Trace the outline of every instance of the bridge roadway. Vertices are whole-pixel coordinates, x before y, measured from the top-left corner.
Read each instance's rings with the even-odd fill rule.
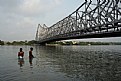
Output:
[[[50,42],[62,40],[75,39],[91,38],[95,38],[112,37],[117,37],[121,36],[121,1],[119,0],[97,0],[97,2],[90,1],[85,0],[85,2],[71,14],[65,18],[55,24],[50,27],[48,27],[44,24],[42,27],[39,23],[38,26],[36,34],[36,41],[40,44],[44,44]]]

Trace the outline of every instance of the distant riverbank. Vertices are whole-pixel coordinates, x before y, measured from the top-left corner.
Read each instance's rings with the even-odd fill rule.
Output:
[[[8,41],[4,41],[0,40],[0,45],[32,45],[36,43],[36,41],[35,40],[27,41],[28,40],[22,41],[14,41],[10,42]]]
[[[48,45],[121,45],[121,42],[87,42],[73,41],[55,41],[57,42],[52,42],[45,44]],[[38,43],[34,40],[28,41],[27,40],[23,41],[15,41],[11,42],[7,41],[8,42],[4,41],[1,41],[0,39],[0,45],[35,45]]]
[[[77,41],[79,42],[73,41],[66,41],[62,42],[53,42],[46,44],[49,45],[121,45],[121,42],[81,42]]]

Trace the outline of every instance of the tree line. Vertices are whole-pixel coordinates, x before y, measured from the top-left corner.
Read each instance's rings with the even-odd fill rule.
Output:
[[[58,41],[54,42],[51,42],[46,44],[53,44],[66,45],[121,45],[121,42],[86,42],[72,41]],[[17,41],[9,42],[8,40],[8,42],[0,40],[0,45],[33,45],[38,43],[34,40],[26,41],[28,40],[22,41]]]
[[[32,45],[36,43],[36,41],[35,40],[27,41],[28,40],[22,41],[17,41],[9,42],[8,40],[8,42],[0,40],[0,45]]]
[[[121,42],[81,42],[77,41],[79,42],[71,41],[62,41],[64,42],[60,41],[62,42],[52,42],[47,44],[53,44],[66,45],[121,45]]]

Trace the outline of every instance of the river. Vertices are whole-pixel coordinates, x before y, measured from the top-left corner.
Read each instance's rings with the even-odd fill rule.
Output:
[[[121,46],[119,45],[106,45],[108,46],[103,45],[101,46],[0,46],[0,81],[121,81]],[[17,56],[19,49],[19,48],[23,48],[24,54],[25,52],[24,60],[20,62],[17,57]],[[33,54],[35,57],[32,61],[32,63],[29,62],[28,54],[30,47],[33,47]]]

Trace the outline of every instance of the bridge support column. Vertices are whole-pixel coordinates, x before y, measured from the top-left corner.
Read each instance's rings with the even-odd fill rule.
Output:
[[[45,44],[47,43],[38,43],[38,45],[43,46],[47,45]]]
[[[36,45],[45,46],[47,44],[45,43],[36,42]]]

